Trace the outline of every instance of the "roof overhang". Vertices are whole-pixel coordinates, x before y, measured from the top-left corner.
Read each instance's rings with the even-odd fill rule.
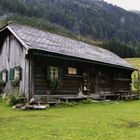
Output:
[[[56,53],[52,53],[47,51],[44,51],[36,49],[30,49],[30,51],[31,51],[33,55],[45,57],[53,58],[65,60],[69,60],[73,61],[82,62],[94,64],[105,66],[117,68],[123,69],[131,71],[138,71],[138,69],[125,67],[117,65],[115,65],[107,63],[100,62],[86,59],[75,57],[64,55]]]
[[[19,36],[8,26],[7,25],[7,29],[15,36],[26,49],[29,50],[29,46],[26,44],[25,43],[23,40],[21,40]]]
[[[0,29],[0,33],[1,32],[7,29],[17,38],[17,40],[27,49],[25,50],[29,50],[30,47],[21,39],[20,38],[13,30],[14,29],[12,29],[7,25],[6,25]]]

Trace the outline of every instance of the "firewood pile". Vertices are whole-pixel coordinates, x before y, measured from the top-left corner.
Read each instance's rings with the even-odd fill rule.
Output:
[[[43,110],[47,109],[47,105],[40,105],[39,101],[36,100],[32,98],[29,102],[29,103],[25,105],[23,104],[18,104],[12,107],[13,109],[22,110]]]
[[[18,104],[20,105],[13,106],[13,109],[22,110],[44,110],[48,107],[45,105],[22,105]]]

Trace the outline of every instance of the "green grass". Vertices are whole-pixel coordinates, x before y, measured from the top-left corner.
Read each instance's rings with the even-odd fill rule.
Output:
[[[139,140],[140,138],[140,101],[135,101],[133,102],[122,102],[100,103],[86,104],[82,104],[72,107],[51,108],[45,111],[18,111],[14,110],[7,106],[3,103],[0,103],[0,140]]]

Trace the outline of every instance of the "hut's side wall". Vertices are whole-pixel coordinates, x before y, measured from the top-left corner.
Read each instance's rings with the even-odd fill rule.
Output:
[[[4,39],[4,40],[1,46],[0,47],[1,48],[0,55],[0,71],[5,70],[9,71],[8,72],[8,80],[5,87],[4,91],[7,93],[12,92],[12,90],[14,90],[9,80],[9,76],[10,68],[13,68],[17,66],[20,66],[22,70],[22,79],[21,79],[19,88],[20,94],[25,95],[27,98],[28,96],[29,90],[28,85],[29,67],[28,60],[26,58],[26,50],[20,43],[13,35],[9,33]]]

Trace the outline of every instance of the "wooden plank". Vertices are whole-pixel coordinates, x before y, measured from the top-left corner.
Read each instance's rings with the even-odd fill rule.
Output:
[[[22,80],[20,82],[19,90],[20,94],[25,95],[27,98],[29,91],[29,85],[28,87],[29,81],[28,82],[29,77],[28,64],[29,64],[27,59],[26,58],[27,51],[15,37],[9,33],[9,35],[7,32],[7,35],[5,39],[4,38],[4,42],[1,47],[0,62],[0,70],[2,70],[6,69],[9,73],[10,68],[15,68],[13,67],[20,66],[22,69]],[[7,93],[12,91],[13,89],[13,88],[10,83],[10,81],[8,81],[4,90]]]

